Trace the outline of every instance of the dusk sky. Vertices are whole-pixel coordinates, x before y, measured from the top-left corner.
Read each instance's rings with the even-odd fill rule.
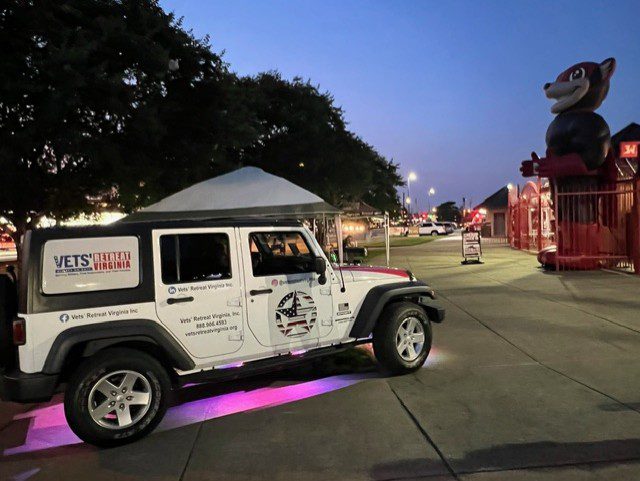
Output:
[[[578,61],[600,61],[613,56],[618,62],[608,98],[598,112],[608,121],[613,134],[632,121],[640,122],[640,1],[425,1],[325,0],[321,1],[163,0],[163,8],[184,17],[184,27],[192,28],[197,38],[209,33],[214,51],[225,51],[224,57],[234,71],[244,76],[277,69],[287,78],[301,76],[333,94],[337,105],[343,106],[350,129],[399,165],[403,176],[414,170],[419,179],[412,183],[412,194],[424,208],[427,191],[432,186],[438,191],[431,204],[453,199],[460,204],[464,195],[475,204],[508,182],[523,182],[517,168],[533,149],[543,154],[545,130],[553,118],[549,110],[551,103],[544,97],[541,86]]]

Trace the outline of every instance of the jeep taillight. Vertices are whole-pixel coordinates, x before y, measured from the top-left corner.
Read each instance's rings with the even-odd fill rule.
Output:
[[[14,345],[19,346],[26,344],[26,328],[25,319],[17,318],[13,320],[13,339]]]

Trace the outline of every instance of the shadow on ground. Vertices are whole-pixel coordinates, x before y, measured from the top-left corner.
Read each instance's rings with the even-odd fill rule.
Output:
[[[608,466],[604,461],[611,462],[631,461],[640,459],[640,438],[586,442],[540,442],[516,444],[506,444],[469,452],[462,459],[447,459],[447,464],[455,466],[466,466],[470,468],[457,470],[456,475],[486,471],[492,471],[561,466],[576,464],[593,464],[594,469]],[[425,462],[425,459],[417,458],[386,464],[376,464],[370,472],[372,479],[392,479],[404,472],[410,472]]]

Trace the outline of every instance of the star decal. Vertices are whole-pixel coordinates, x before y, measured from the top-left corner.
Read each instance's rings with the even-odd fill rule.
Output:
[[[284,296],[277,306],[276,313],[276,324],[280,330],[285,336],[290,337],[304,336],[310,332],[315,324],[317,317],[317,308],[311,296],[301,291],[293,291]]]

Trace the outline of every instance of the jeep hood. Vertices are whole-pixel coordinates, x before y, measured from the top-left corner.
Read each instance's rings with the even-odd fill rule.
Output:
[[[342,270],[345,277],[345,281],[349,282],[368,281],[378,281],[383,280],[396,281],[411,280],[412,276],[408,271],[402,269],[373,266],[343,266]]]

